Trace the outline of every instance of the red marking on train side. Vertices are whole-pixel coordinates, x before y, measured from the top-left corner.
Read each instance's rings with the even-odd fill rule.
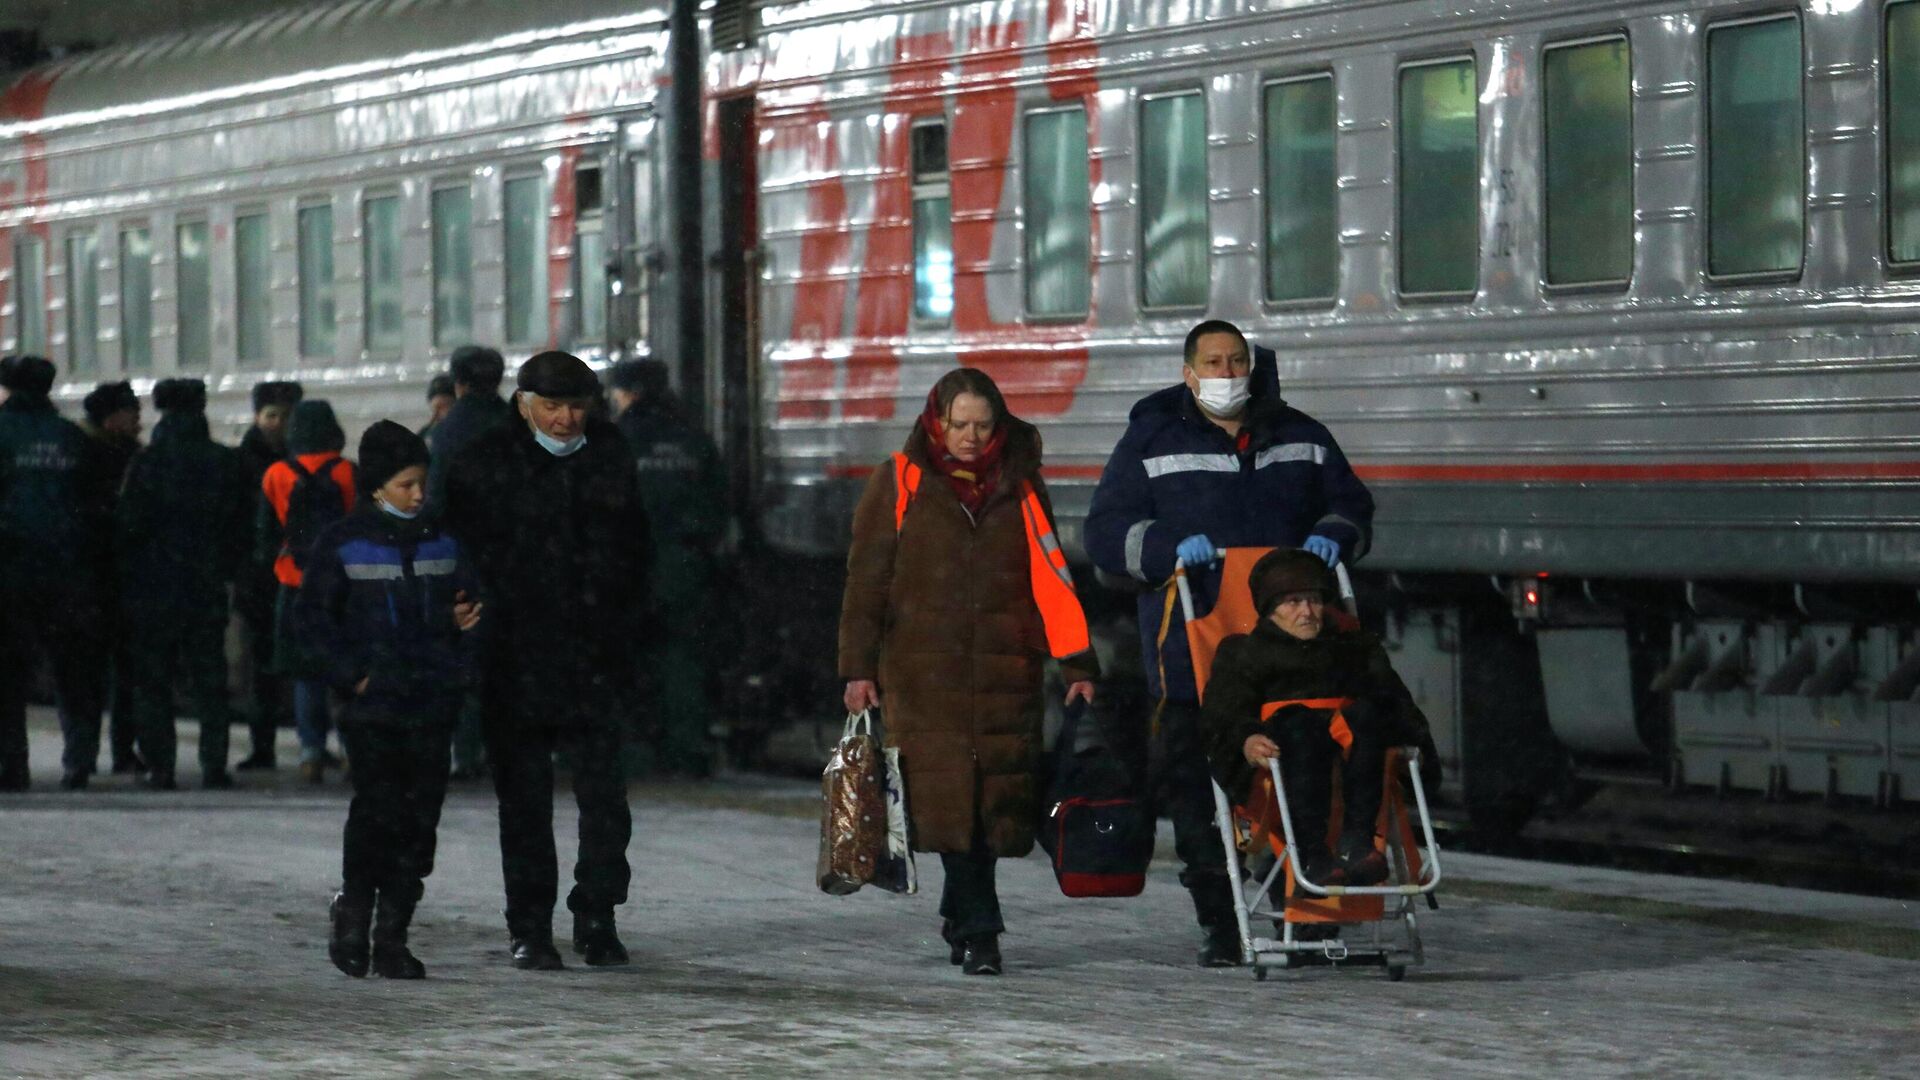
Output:
[[[778,366],[777,416],[783,420],[829,421],[835,381],[834,363],[823,355],[826,344],[843,334],[848,268],[852,237],[848,226],[848,205],[835,122],[823,107],[815,107],[773,129],[772,150],[790,152],[797,145],[805,159],[805,173],[812,179],[806,191],[806,232],[801,240],[799,278],[795,284],[790,338],[794,343],[814,346],[812,355],[788,359]]]
[[[20,137],[23,174],[20,181],[0,187],[0,210],[41,205],[46,201],[50,188],[45,135],[30,133]],[[43,119],[57,76],[52,71],[27,73],[0,94],[0,121],[28,122]],[[17,275],[12,229],[0,231],[0,246],[5,248],[4,257],[10,270],[7,281],[0,281],[0,308],[8,304],[11,278]],[[51,251],[51,226],[44,221],[31,223],[25,227],[40,238],[44,251]],[[44,301],[52,296],[43,278],[41,292]],[[41,324],[51,326],[51,321],[43,310]],[[44,264],[50,268],[54,261],[49,253]]]
[[[559,333],[566,317],[566,295],[573,281],[572,262],[577,256],[577,191],[576,172],[582,152],[579,146],[569,146],[561,150],[561,161],[553,181],[551,218],[553,223],[548,240],[548,281],[547,285],[549,337],[547,349],[558,348]],[[604,283],[583,265],[578,276],[580,291],[596,287],[604,288]],[[586,116],[569,117],[570,122],[584,121]]]
[[[1355,465],[1355,473],[1365,480],[1382,482],[1469,483],[1641,483],[1658,482],[1691,483],[1837,480],[1920,479],[1920,461],[1882,462],[1792,462],[1593,464],[1464,465],[1453,464]]]
[[[939,93],[950,40],[945,33],[903,36],[896,41],[894,62],[890,66],[891,85],[883,100],[873,209],[855,301],[853,348],[846,362],[840,402],[842,419],[885,421],[894,417],[899,389],[899,351],[894,343],[907,333],[912,305],[912,187],[911,126],[916,115],[939,114]]]
[[[1016,79],[1022,63],[1021,41],[1029,29],[1018,20],[976,30],[960,63],[961,84],[967,88],[955,104],[951,144],[954,283],[953,339],[958,361],[986,372],[999,384],[1011,409],[1024,416],[1057,416],[1068,412],[1087,373],[1086,325],[1036,325],[996,321],[988,300],[986,273],[992,259],[995,228],[1005,190],[1012,140],[1018,127]],[[1093,85],[1083,72],[1093,46],[1069,44],[1075,36],[1091,32],[1081,5],[1053,0],[1046,33],[1050,94],[1058,101]],[[1065,56],[1075,61],[1066,79],[1055,86],[1052,67]],[[1088,57],[1060,51],[1087,49]],[[1090,183],[1097,183],[1097,170],[1090,173]]]

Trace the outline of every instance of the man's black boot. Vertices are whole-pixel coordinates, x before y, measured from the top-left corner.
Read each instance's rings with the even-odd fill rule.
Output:
[[[331,928],[328,947],[329,958],[337,969],[353,977],[364,977],[368,971],[370,959],[370,934],[373,911],[371,900],[351,898],[344,890],[333,898],[330,908]]]
[[[604,914],[588,915],[578,913],[574,914],[573,948],[588,966],[596,967],[625,965],[630,962],[628,952],[618,938],[613,914],[609,912]]]
[[[73,791],[84,790],[89,786],[90,774],[84,770],[69,770],[64,772],[59,784],[60,790]]]
[[[1241,951],[1231,884],[1223,869],[1220,873],[1196,873],[1190,869],[1182,874],[1195,907],[1197,921],[1206,935],[1203,945],[1197,955],[1197,963],[1203,967],[1236,966],[1241,963]]]
[[[509,917],[510,950],[512,967],[522,970],[562,970],[565,966],[560,954],[554,945],[551,927],[551,915],[524,921]]]
[[[407,948],[408,932],[415,905],[390,900],[383,891],[376,906],[372,932],[371,970],[376,976],[393,979],[424,979],[426,974],[424,966]]]
[[[949,946],[949,961],[951,965],[958,966],[962,964],[964,960],[966,941],[956,935],[954,922],[950,919],[943,918],[941,926],[941,937]]]
[[[961,967],[964,975],[988,975],[997,976],[1001,974],[1003,965],[996,934],[982,934],[967,940],[964,945]]]
[[[1200,967],[1215,968],[1240,966],[1244,961],[1242,946],[1236,924],[1227,926],[1210,928],[1207,932],[1202,946],[1197,954],[1197,961]]]

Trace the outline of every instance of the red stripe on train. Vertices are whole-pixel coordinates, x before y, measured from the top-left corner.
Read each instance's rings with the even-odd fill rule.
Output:
[[[1545,483],[1738,482],[1789,480],[1855,480],[1920,479],[1920,461],[1831,463],[1794,462],[1713,464],[1709,463],[1548,465],[1355,465],[1355,472],[1364,480],[1380,482],[1540,482]],[[1103,471],[1098,465],[1045,466],[1044,475],[1058,479],[1097,480]],[[862,479],[874,473],[876,466],[831,464],[823,470],[830,479]]]

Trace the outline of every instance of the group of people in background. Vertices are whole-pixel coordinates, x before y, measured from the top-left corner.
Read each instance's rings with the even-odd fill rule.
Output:
[[[101,768],[103,725],[107,768],[156,789],[176,789],[174,704],[200,720],[199,781],[208,788],[231,787],[234,773],[278,768],[277,734],[290,720],[296,729],[302,778],[318,784],[346,762],[328,742],[341,697],[316,674],[325,667],[292,629],[307,556],[323,527],[353,512],[364,486],[330,402],[308,398],[298,381],[262,381],[251,389],[252,422],[234,449],[215,440],[201,379],[162,379],[143,402],[129,381],[104,382],[83,398],[81,422],[68,422],[51,398],[56,368],[42,357],[6,357],[0,380],[0,635],[11,661],[0,689],[0,792],[28,788],[24,715],[44,656],[64,734],[61,787],[83,790]],[[611,369],[612,414],[631,446],[646,507],[654,512],[657,580],[670,582],[663,618],[695,623],[726,523],[717,453],[698,425],[680,418],[662,363],[632,360]],[[500,391],[506,365],[497,350],[461,346],[427,388],[429,418],[416,434],[431,453],[423,512],[437,518],[444,506],[451,463],[467,445],[505,423],[515,410]],[[675,774],[703,774],[711,763],[705,686],[710,670],[696,625],[657,639],[648,661],[665,707],[636,763]],[[487,775],[479,697],[468,693],[456,717],[452,779],[471,780]],[[230,762],[228,726],[244,721],[250,732],[246,754]],[[597,389],[592,409],[611,409]]]

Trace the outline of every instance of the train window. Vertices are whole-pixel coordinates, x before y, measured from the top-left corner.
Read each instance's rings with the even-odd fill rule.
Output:
[[[912,208],[912,237],[914,268],[914,319],[924,324],[943,325],[951,319],[954,298],[951,208],[947,152],[947,132],[943,121],[917,123],[911,130]]]
[[[178,322],[177,363],[180,369],[203,368],[209,365],[211,357],[211,274],[209,252],[209,227],[205,221],[181,222],[176,228],[176,297]]]
[[[1801,30],[1798,19],[1790,15],[1709,27],[1707,39],[1707,177],[1708,271],[1715,277],[1781,276],[1799,272],[1804,245],[1805,163]]]
[[[1886,13],[1887,132],[1889,259],[1897,264],[1920,264],[1920,2],[1906,1],[1889,6]]]
[[[1330,74],[1272,82],[1265,89],[1265,136],[1266,299],[1277,302],[1332,300],[1337,290],[1339,263],[1334,84]]]
[[[304,357],[327,357],[334,355],[336,315],[333,245],[333,213],[331,205],[321,204],[302,207],[297,213],[297,244],[300,354]]]
[[[433,289],[433,338],[436,346],[449,347],[466,343],[472,336],[471,194],[468,185],[435,189],[431,195],[432,271]]]
[[[264,362],[270,358],[271,301],[271,250],[268,213],[262,212],[237,214],[234,223],[235,303],[236,311],[236,353],[240,362]]]
[[[1634,233],[1630,46],[1623,37],[1550,46],[1543,60],[1545,256],[1547,284],[1558,286],[1625,285],[1631,277]]]
[[[508,178],[504,185],[505,313],[507,341],[514,344],[545,343],[548,338],[546,282],[546,249],[547,236],[543,178],[538,175]]]
[[[152,295],[152,269],[153,247],[151,230],[145,226],[123,228],[119,235],[119,268],[120,320],[123,368],[130,372],[151,369]]]
[[[1088,123],[1084,107],[1035,111],[1027,116],[1022,167],[1024,180],[1024,229],[1027,309],[1035,316],[1065,317],[1086,315],[1090,307],[1090,258],[1091,190],[1089,182]]]
[[[1477,70],[1472,57],[1405,65],[1399,74],[1398,141],[1399,289],[1404,296],[1467,297],[1477,288],[1479,212]]]
[[[1140,126],[1139,184],[1142,221],[1141,244],[1142,301],[1147,308],[1200,307],[1207,303],[1210,281],[1207,173],[1206,112],[1204,95],[1196,90],[1147,97],[1143,102]]]
[[[401,200],[397,195],[369,196],[362,204],[363,241],[363,301],[365,313],[365,348],[370,353],[388,355],[400,353],[403,345],[403,309],[401,295]]]
[[[43,354],[47,351],[46,316],[46,253],[44,240],[29,227],[17,230],[14,251],[15,277],[18,283],[16,309],[16,347],[19,352]]]
[[[67,264],[67,321],[69,370],[75,374],[91,372],[98,368],[98,316],[99,302],[98,247],[97,235],[91,230],[71,233],[66,238]]]

